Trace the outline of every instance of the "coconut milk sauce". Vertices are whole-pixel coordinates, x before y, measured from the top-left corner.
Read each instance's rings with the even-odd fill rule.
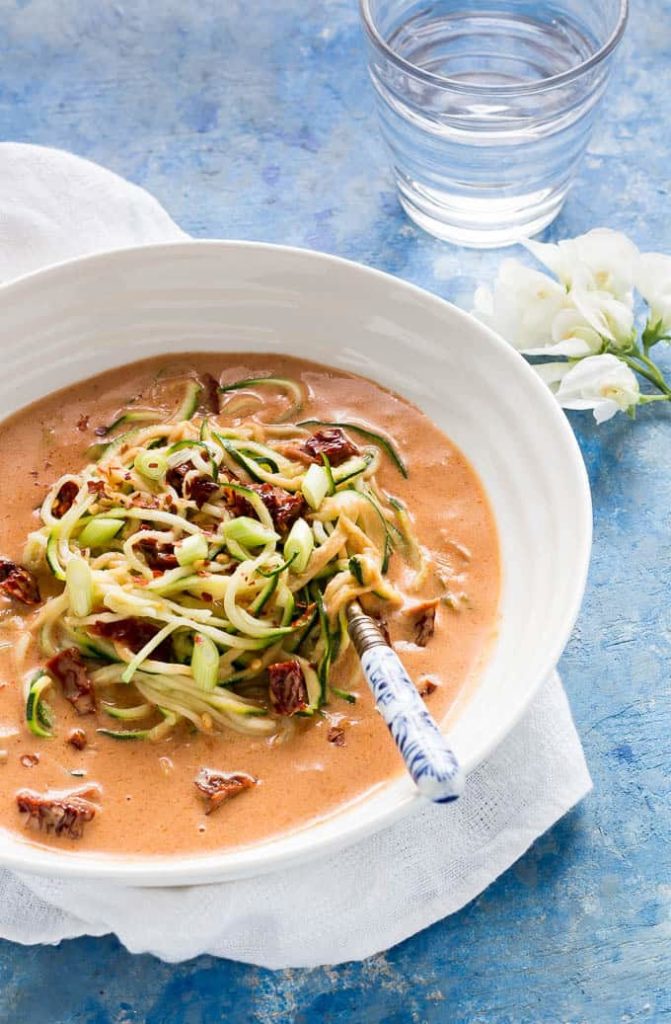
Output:
[[[0,594],[0,827],[21,830],[14,794],[19,788],[69,790],[95,781],[102,788],[101,808],[79,841],[25,832],[27,840],[70,850],[104,851],[134,855],[208,852],[254,842],[304,826],[361,797],[403,770],[401,759],[375,707],[353,657],[342,659],[340,685],[357,692],[355,706],[335,698],[322,716],[298,721],[291,740],[281,743],[230,733],[212,736],[181,733],[157,743],[121,742],[96,734],[94,716],[79,717],[53,686],[47,698],[56,712],[56,737],[36,739],[25,726],[23,694],[12,648],[30,612]],[[93,429],[108,422],[133,398],[146,405],[169,400],[176,374],[197,370],[229,381],[264,374],[301,378],[311,395],[302,415],[329,420],[360,420],[394,437],[410,469],[405,481],[386,457],[377,476],[382,488],[402,500],[412,513],[420,543],[440,557],[454,593],[468,597],[460,611],[439,606],[435,634],[425,648],[415,646],[401,612],[388,618],[392,638],[411,675],[417,682],[427,675],[441,684],[426,700],[436,719],[443,719],[458,696],[473,684],[495,633],[500,571],[497,532],[490,507],[473,468],[437,427],[417,408],[368,380],[308,362],[275,355],[191,354],[153,359],[102,374],[44,398],[0,424],[0,554],[20,562],[27,533],[39,526],[37,511],[49,486],[64,472],[78,470],[87,460],[85,451],[96,439]],[[207,815],[192,781],[200,767],[254,773],[261,783]],[[402,586],[410,578],[398,552],[391,560],[390,578]],[[86,730],[88,745],[80,752],[66,741],[75,726]],[[407,600],[411,603],[442,593],[440,585],[432,584]],[[329,729],[336,724],[344,729],[344,746],[327,741]],[[41,578],[42,597],[58,592],[58,585]],[[29,651],[28,666],[39,667],[39,651]],[[111,724],[100,711],[97,724]]]

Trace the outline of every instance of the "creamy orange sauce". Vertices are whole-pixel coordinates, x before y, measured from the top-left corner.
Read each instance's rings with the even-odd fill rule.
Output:
[[[0,594],[0,827],[21,830],[14,794],[20,788],[67,790],[95,781],[102,789],[101,808],[78,841],[26,832],[26,840],[62,848],[143,854],[208,852],[265,839],[271,835],[300,828],[361,797],[404,769],[401,761],[351,655],[337,665],[340,682],[357,693],[355,706],[336,698],[319,717],[297,721],[293,737],[282,743],[230,733],[216,736],[180,733],[157,743],[121,742],[96,734],[96,725],[111,724],[104,715],[80,717],[52,688],[48,697],[56,715],[57,735],[50,739],[36,739],[25,726],[22,690],[13,651],[30,611]],[[388,617],[393,642],[416,682],[428,675],[441,685],[425,699],[436,719],[443,720],[458,697],[472,687],[495,634],[500,572],[497,532],[489,504],[472,467],[444,434],[410,403],[366,379],[290,357],[240,354],[190,354],[148,360],[84,381],[33,404],[0,425],[0,476],[3,482],[0,509],[0,554],[20,563],[27,534],[40,525],[36,510],[49,486],[64,472],[79,470],[87,461],[86,448],[95,441],[94,428],[107,423],[133,398],[150,405],[171,391],[171,377],[190,371],[209,372],[226,381],[267,374],[302,379],[310,397],[301,416],[333,420],[358,420],[393,437],[407,462],[410,477],[405,481],[386,457],[376,478],[383,489],[403,500],[412,514],[420,542],[438,557],[459,609],[439,605],[435,633],[426,648],[415,646],[402,610]],[[254,773],[260,784],[207,815],[192,783],[200,767]],[[410,578],[399,554],[393,554],[389,579],[403,586]],[[67,736],[73,727],[85,728],[88,744],[81,752],[68,745]],[[444,593],[444,585],[434,579],[411,599],[413,603]],[[344,746],[329,743],[326,735],[334,723],[344,728]],[[57,593],[60,585],[41,578],[42,596]],[[30,649],[27,660],[28,668],[41,664],[38,649]]]

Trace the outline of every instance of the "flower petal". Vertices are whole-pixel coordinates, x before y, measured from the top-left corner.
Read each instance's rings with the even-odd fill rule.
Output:
[[[530,356],[557,356],[561,355],[570,358],[580,358],[594,353],[594,348],[584,340],[580,338],[569,338],[547,346],[520,350],[523,355]]]
[[[546,384],[555,392],[563,379],[569,371],[571,367],[569,363],[565,362],[553,362],[551,363],[535,364],[532,368],[544,383]]]
[[[551,325],[558,311],[567,305],[566,291],[558,283],[548,276],[528,267],[514,259],[506,259],[502,263],[492,292],[487,289],[478,289],[475,298],[475,314],[494,329],[515,347],[519,349],[548,344],[552,341]]]
[[[658,327],[659,333],[663,334],[671,330],[671,256],[659,253],[641,253],[636,270],[636,287],[650,307],[650,313],[649,322],[652,327]]]
[[[565,258],[558,245],[554,244],[537,242],[532,239],[527,239],[522,242],[525,248],[541,263],[554,273],[560,280],[564,280],[567,270]]]
[[[634,312],[632,306],[615,298],[609,292],[591,291],[579,286],[574,286],[570,292],[570,296],[579,312],[587,322],[596,332],[616,345],[629,344],[634,327]]]
[[[614,417],[620,409],[617,403],[608,399],[595,404],[593,408],[593,413],[596,423],[600,424]]]
[[[621,301],[631,303],[634,274],[638,256],[638,250],[632,241],[624,234],[607,228],[597,228],[580,236],[560,241],[556,246],[530,241],[524,243],[537,259],[553,271],[566,287],[571,288],[576,282],[576,275],[580,269],[583,282],[590,290],[606,292]]]
[[[573,409],[598,408],[599,412],[597,418],[598,423],[612,416],[611,405],[623,411],[638,403],[640,396],[638,381],[632,370],[613,354],[601,354],[583,359],[572,366],[570,370],[563,378],[557,392],[557,399],[563,407]]]

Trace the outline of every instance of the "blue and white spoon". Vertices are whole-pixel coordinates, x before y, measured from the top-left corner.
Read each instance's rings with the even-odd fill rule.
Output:
[[[388,644],[377,622],[364,613],[358,602],[352,602],[347,609],[348,630],[354,647],[359,655],[364,675],[373,693],[377,708],[386,723],[410,774],[421,794],[435,803],[446,803],[457,799],[464,787],[464,776],[457,758],[429,712],[398,656]]]

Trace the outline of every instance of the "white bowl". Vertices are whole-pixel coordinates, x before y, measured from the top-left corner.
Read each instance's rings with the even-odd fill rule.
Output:
[[[461,448],[479,473],[493,506],[500,534],[503,574],[499,635],[475,693],[449,728],[451,740],[467,771],[476,767],[513,728],[560,657],[577,614],[584,588],[591,542],[591,503],[586,473],[573,433],[553,398],[518,354],[473,318],[431,294],[385,274],[331,256],[273,245],[211,241],[143,247],[76,260],[36,273],[0,289],[2,376],[0,380],[0,408],[5,416],[49,392],[106,369],[164,351],[215,350],[286,352],[361,373],[399,392],[422,408]],[[333,851],[387,825],[416,806],[418,797],[409,778],[401,777],[326,819],[295,832],[253,846],[204,855],[154,858],[91,854],[40,848],[9,834],[0,834],[0,864],[25,871],[143,885],[192,884],[258,874]]]

